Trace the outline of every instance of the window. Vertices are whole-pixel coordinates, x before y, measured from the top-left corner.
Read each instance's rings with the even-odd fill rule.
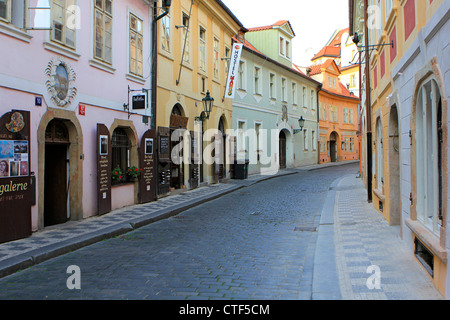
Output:
[[[350,87],[355,87],[356,85],[356,74],[352,74],[350,77]]]
[[[393,0],[386,0],[385,3],[385,20],[387,20],[389,16],[391,11],[392,11],[393,4]]]
[[[246,144],[245,137],[245,121],[238,121],[238,135],[237,148],[238,152],[241,151],[239,152],[245,151]]]
[[[383,153],[383,135],[382,126],[380,118],[378,118],[376,124],[376,154],[377,160],[376,164],[377,164],[376,170],[377,188],[380,192],[382,192],[383,180],[383,164],[384,160]]]
[[[245,90],[245,63],[244,61],[240,61],[239,66],[238,72],[239,76],[238,81],[238,89]]]
[[[348,108],[343,108],[343,121],[344,123],[348,123],[349,121],[349,114],[348,110],[349,112]]]
[[[297,103],[297,85],[294,81],[292,84],[292,103],[293,105],[297,105],[298,101]]]
[[[315,93],[314,95],[315,91],[313,90],[310,91],[311,108],[313,110],[315,110],[315,97],[314,99]]]
[[[75,0],[54,0],[52,10],[52,27],[51,36],[52,40],[69,47],[75,49],[75,28],[69,28],[68,18],[74,18],[67,14],[70,8],[75,6]]]
[[[231,50],[229,47],[225,46],[225,60],[224,58],[225,64],[225,69],[224,67],[225,73],[225,82],[228,74],[230,62]]]
[[[275,74],[271,73],[270,72],[269,81],[269,90],[270,98],[275,99],[276,99],[276,78]]]
[[[306,107],[306,87],[303,87],[303,97],[302,95],[303,102],[302,100],[303,104],[303,107],[307,108]]]
[[[200,70],[205,71],[206,71],[206,31],[204,28],[200,27],[199,36],[200,42],[199,47],[200,45],[199,51],[200,61],[199,66]]]
[[[0,20],[11,24],[18,28],[25,29],[25,19],[26,13],[28,6],[27,0],[0,0]]]
[[[5,20],[3,21],[9,22],[10,21],[11,5],[11,0],[1,0],[0,3],[0,20]]]
[[[354,122],[353,108],[349,108],[348,110],[349,114],[348,116],[350,118],[348,119],[350,124],[353,124]]]
[[[171,19],[169,14],[167,14],[161,19],[162,31],[161,36],[162,34],[162,42],[161,40],[162,48],[167,52],[171,52]]]
[[[286,88],[286,84],[287,80],[284,78],[282,78],[282,87],[281,89],[282,101],[286,102],[287,101]]]
[[[123,173],[127,173],[127,168],[130,167],[130,157],[131,143],[129,139],[125,129],[121,128],[116,128],[113,133],[112,138],[112,157],[111,162],[112,166],[111,170],[113,170],[117,167],[119,167]],[[124,182],[127,175],[124,174],[123,180],[117,182]]]
[[[257,94],[261,94],[261,68],[255,66],[254,69],[254,92]]]
[[[316,144],[317,146],[315,131],[311,131],[311,138],[312,146],[312,150],[316,150]]]
[[[354,144],[355,137],[354,139],[354,137],[350,137],[350,151],[353,152],[355,151]]]
[[[184,44],[183,42],[184,52],[183,61],[189,63],[190,63],[190,36],[189,25],[190,17],[186,14],[183,12],[182,23],[183,27],[183,38]]]
[[[417,201],[416,206],[417,218],[432,231],[438,234],[440,222],[442,224],[442,203],[443,199],[442,190],[442,183],[447,180],[443,176],[442,167],[442,134],[443,130],[442,125],[443,121],[442,116],[442,101],[440,92],[437,83],[434,79],[428,79],[420,88],[417,96],[415,142],[416,140],[416,183]]]
[[[285,53],[287,58],[290,58],[290,45],[289,41],[286,40],[285,43]]]
[[[141,19],[130,13],[129,41],[130,53],[130,59],[129,63],[130,73],[140,76],[144,75],[143,74],[143,23]]]
[[[304,151],[307,151],[308,149],[308,133],[307,129],[304,129],[304,130],[303,134],[304,133],[303,137],[304,139]]]
[[[216,38],[214,38],[213,45],[213,74],[214,78],[218,79],[219,77],[219,40]]]
[[[95,47],[94,52],[94,57],[103,61],[107,62],[111,64],[112,62],[112,0],[96,0],[94,5],[95,17],[95,36],[94,43]]]
[[[279,46],[280,50],[279,48],[280,52],[279,50],[280,55],[284,56],[285,55],[284,50],[285,48],[284,44],[284,40],[281,36],[280,38]]]

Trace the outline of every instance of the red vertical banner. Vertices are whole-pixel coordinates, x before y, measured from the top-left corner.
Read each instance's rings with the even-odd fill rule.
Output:
[[[30,115],[29,111],[13,110],[5,114],[0,119],[0,243],[19,239],[27,237],[31,234],[31,197],[34,189],[31,183],[30,176]]]
[[[98,213],[99,215],[107,213],[111,211],[111,154],[112,150],[111,145],[110,136],[108,128],[103,124],[97,124],[97,185]]]

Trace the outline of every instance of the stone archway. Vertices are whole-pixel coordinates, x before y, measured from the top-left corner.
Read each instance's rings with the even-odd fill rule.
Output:
[[[67,131],[67,146],[66,155],[68,160],[67,183],[67,191],[68,203],[67,207],[69,220],[81,220],[83,216],[83,136],[80,124],[74,112],[58,109],[49,109],[42,117],[37,131],[38,147],[38,173],[37,178],[38,192],[37,196],[38,202],[38,229],[42,229],[45,225],[44,221],[45,187],[46,138],[46,131],[51,121],[56,120],[64,125]]]
[[[389,217],[390,215],[389,222],[392,225],[396,225],[400,224],[401,210],[400,178],[400,161],[399,157],[400,145],[398,115],[397,105],[393,105],[390,110],[388,131],[389,135],[388,146],[388,155],[389,177]]]

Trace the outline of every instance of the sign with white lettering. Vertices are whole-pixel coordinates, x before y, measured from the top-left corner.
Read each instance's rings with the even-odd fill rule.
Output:
[[[230,62],[229,67],[228,76],[226,86],[225,94],[225,98],[234,98],[236,77],[238,73],[243,44],[234,43]]]
[[[146,109],[147,102],[145,94],[140,94],[138,95],[133,95],[132,98],[132,109],[136,110],[141,109]]]

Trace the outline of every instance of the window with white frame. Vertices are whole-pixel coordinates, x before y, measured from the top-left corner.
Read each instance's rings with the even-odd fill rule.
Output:
[[[308,130],[306,129],[304,129],[303,134],[304,132],[303,136],[304,140],[303,138],[304,142],[304,151],[308,150]]]
[[[261,68],[257,66],[255,66],[254,69],[254,93],[257,94],[261,94]]]
[[[290,58],[290,42],[286,40],[285,43],[285,53],[287,58]]]
[[[213,75],[215,79],[218,79],[219,77],[219,40],[216,38],[214,38],[213,43]]]
[[[384,174],[383,167],[384,162],[383,151],[383,131],[382,127],[381,120],[382,119],[378,118],[376,124],[376,155],[377,159],[376,166],[376,174],[377,188],[381,193],[383,189],[383,183],[384,179],[383,174]]]
[[[305,107],[307,107],[306,104],[306,87],[303,87],[303,95],[302,97],[303,107],[307,108]]]
[[[228,74],[230,62],[231,53],[231,49],[227,46],[225,46],[225,58],[224,60],[225,80],[225,82]]]
[[[237,150],[238,152],[242,152],[245,151],[246,146],[245,135],[245,130],[246,122],[244,121],[238,121],[238,133],[237,146]]]
[[[199,34],[199,41],[200,39],[199,46],[199,57],[200,61],[199,62],[199,66],[200,70],[205,71],[206,71],[206,30],[202,27],[200,27]]]
[[[313,130],[312,129],[311,134],[312,150],[316,150],[317,149],[316,146],[317,144],[315,131]]]
[[[11,10],[11,0],[0,0],[0,20],[7,21],[5,22],[10,22]]]
[[[442,169],[443,148],[442,137],[443,132],[442,105],[442,101],[440,91],[437,83],[434,78],[428,78],[420,87],[417,95],[415,139],[416,145],[415,155],[416,161],[416,196],[417,200],[416,207],[417,218],[432,231],[438,235],[440,226],[442,222],[443,182],[447,179]]]
[[[315,91],[313,90],[310,91],[311,108],[313,110],[315,110]]]
[[[161,34],[162,39],[161,40],[162,49],[166,51],[167,52],[171,52],[171,19],[170,14],[166,14],[161,20],[162,31]]]
[[[287,96],[286,91],[287,93],[286,89],[287,91],[286,85],[287,87],[287,82],[286,78],[282,78],[281,81],[281,97],[282,101],[286,102],[287,100]]]
[[[112,63],[112,23],[113,19],[112,10],[112,0],[97,0],[94,4],[95,18],[95,22],[94,57],[110,64]]]
[[[0,0],[0,21],[6,22],[11,24],[18,28],[23,29],[25,28],[26,13],[28,6],[28,0]]]
[[[269,90],[270,98],[272,99],[276,99],[276,75],[274,73],[270,73],[269,78]]]
[[[279,42],[279,51],[280,55],[284,56],[285,54],[284,49],[285,51],[284,38],[280,37]]]
[[[73,9],[76,3],[76,0],[53,0],[52,13],[52,24],[51,39],[56,42],[65,46],[75,49],[76,41],[75,37],[76,35],[76,29],[68,24],[68,18],[74,19],[70,14],[69,8]]]
[[[246,78],[245,69],[245,62],[241,60],[239,63],[238,76],[238,89],[243,90],[247,89],[246,88],[246,81],[245,76]]]
[[[184,52],[183,61],[189,63],[190,63],[190,29],[189,31],[190,25],[190,19],[189,15],[183,12],[182,21],[183,29],[183,44]]]
[[[385,3],[385,20],[387,20],[392,10],[393,6],[393,0],[386,0]]]
[[[292,103],[293,105],[297,105],[298,104],[297,97],[297,83],[293,82],[292,83],[292,89],[291,87],[292,94],[291,92],[292,96]]]
[[[129,59],[129,72],[135,75],[142,76],[143,74],[143,21],[132,13],[129,13],[129,46],[130,50]]]

